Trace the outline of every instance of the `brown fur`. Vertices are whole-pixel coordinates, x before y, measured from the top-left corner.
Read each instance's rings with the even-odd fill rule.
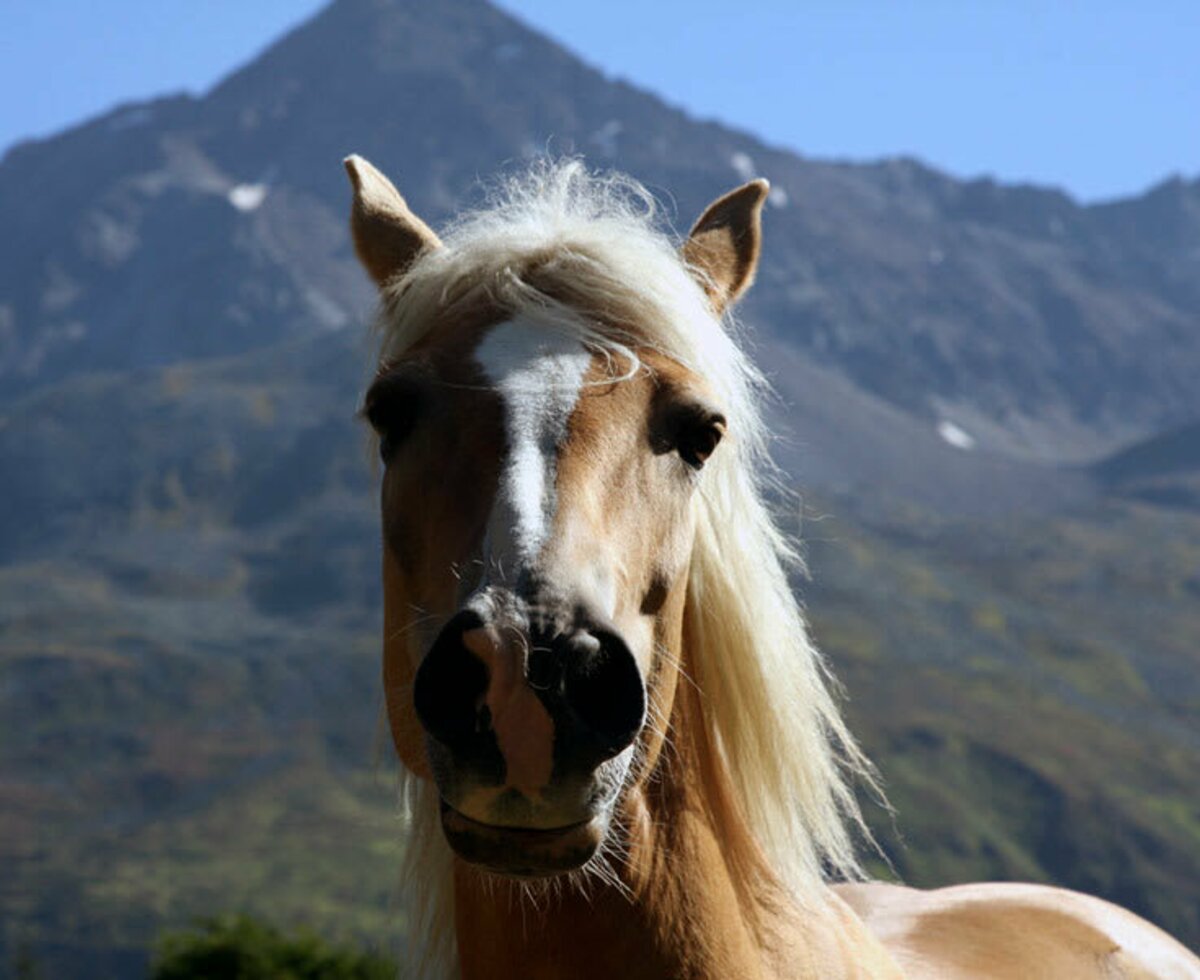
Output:
[[[1163,931],[1122,909],[1092,897],[1050,887],[1021,884],[974,884],[925,892],[886,884],[842,885],[837,891],[882,941],[911,976],[939,980],[972,980],[983,977],[999,980],[1054,980],[1091,977],[1113,980],[1193,980],[1200,976],[1200,961]]]
[[[664,980],[668,978],[785,978],[900,977],[884,952],[846,907],[831,896],[827,906],[801,913],[772,876],[753,840],[747,837],[698,716],[703,709],[699,692],[686,680],[687,664],[682,672],[668,668],[656,685],[656,696],[671,704],[667,740],[656,736],[643,749],[642,766],[623,795],[623,858],[617,868],[622,887],[593,883],[529,899],[518,884],[490,878],[459,862],[455,874],[456,917],[463,978],[597,979],[618,975],[629,980]],[[677,655],[684,650],[683,593],[677,587],[663,604],[656,621],[656,639]]]

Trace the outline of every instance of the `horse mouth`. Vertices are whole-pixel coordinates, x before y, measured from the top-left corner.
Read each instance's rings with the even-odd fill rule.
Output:
[[[479,822],[457,811],[443,800],[441,806],[441,818],[444,833],[451,847],[460,858],[496,874],[520,878],[541,878],[574,871],[586,864],[598,851],[607,828],[607,819],[596,817],[576,823],[550,829],[498,826]]]

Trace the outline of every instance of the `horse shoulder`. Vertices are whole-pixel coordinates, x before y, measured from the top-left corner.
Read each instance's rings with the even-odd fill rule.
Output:
[[[1078,977],[1107,980],[1200,980],[1200,960],[1166,933],[1132,913],[1097,898],[1048,886],[1008,883],[962,885],[929,891],[879,883],[839,885],[837,891],[913,980],[965,980],[985,977],[994,980],[1073,980]]]

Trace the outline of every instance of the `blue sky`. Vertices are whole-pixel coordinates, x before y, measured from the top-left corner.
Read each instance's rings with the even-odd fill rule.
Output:
[[[1001,179],[1058,185],[1087,201],[1135,193],[1173,173],[1200,175],[1200,1],[1148,0],[1141,2],[1034,0],[745,0],[741,2],[608,0],[603,4],[540,0],[502,0],[500,5],[555,37],[605,71],[655,91],[698,116],[720,118],[778,144],[818,157],[864,159],[911,154],[961,177],[988,173]],[[27,136],[46,135],[122,101],[184,89],[201,92],[323,4],[316,0],[5,0],[0,5],[0,149]]]

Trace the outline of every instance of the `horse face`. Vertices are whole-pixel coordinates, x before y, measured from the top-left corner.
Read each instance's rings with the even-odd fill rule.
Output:
[[[597,852],[638,755],[657,752],[658,730],[645,731],[648,713],[662,718],[674,687],[674,668],[656,662],[655,650],[676,647],[693,531],[692,499],[701,469],[724,433],[724,418],[693,375],[672,362],[647,354],[641,369],[618,381],[621,365],[585,349],[578,340],[519,317],[430,344],[380,376],[367,396],[366,414],[379,434],[386,467],[382,492],[387,620],[429,618],[390,641],[389,712],[405,762],[435,779],[443,801],[443,827],[453,848],[465,859],[509,875],[544,875],[578,868]]]
[[[692,504],[701,468],[722,437],[725,418],[694,375],[665,358],[642,351],[644,369],[615,380],[612,359],[591,352],[552,323],[502,318],[493,311],[444,311],[446,322],[430,327],[397,364],[386,366],[367,396],[365,413],[378,433],[387,471],[383,480],[384,680],[393,740],[406,767],[438,785],[445,835],[461,857],[504,874],[541,876],[579,868],[600,848],[622,793],[653,768],[673,701],[678,669],[657,651],[681,649],[683,610],[695,520]],[[361,157],[344,161],[354,189],[351,229],[356,254],[389,303],[401,304],[407,270],[444,246],[385,177]],[[731,192],[708,206],[683,244],[680,256],[717,316],[751,285],[758,260],[761,210],[768,188],[760,179]],[[546,256],[528,255],[531,269]]]

